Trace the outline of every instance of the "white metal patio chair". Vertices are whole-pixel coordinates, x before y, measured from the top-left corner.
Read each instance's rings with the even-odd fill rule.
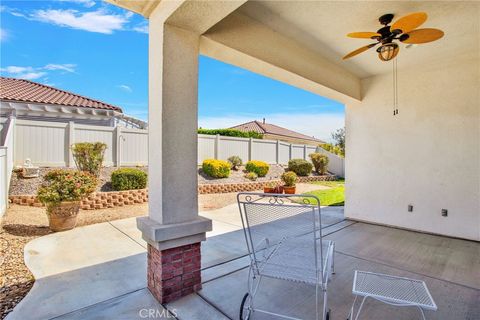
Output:
[[[315,309],[316,319],[319,320],[319,294],[323,292],[323,299],[322,320],[330,319],[330,311],[328,307],[328,282],[334,270],[334,242],[322,239],[322,230],[320,206],[320,202],[317,197],[310,195],[292,195],[253,193],[238,193],[237,198],[250,260],[250,265],[248,281],[248,291],[243,298],[240,308],[240,320],[249,319],[255,312],[267,314],[287,319],[300,319],[258,308],[255,304],[255,298],[263,278],[272,278],[308,284],[315,286]]]

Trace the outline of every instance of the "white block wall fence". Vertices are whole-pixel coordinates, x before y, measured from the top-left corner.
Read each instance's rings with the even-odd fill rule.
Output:
[[[105,166],[124,166],[147,165],[148,153],[148,130],[128,129],[121,127],[107,127],[75,124],[74,122],[64,123],[24,120],[17,119],[15,125],[14,165],[22,165],[26,158],[32,159],[32,164],[45,167],[60,166],[75,166],[70,148],[73,143],[80,142],[94,142],[99,141],[108,145],[105,156]],[[198,134],[198,164],[209,158],[213,158],[225,160],[233,155],[237,155],[245,162],[249,160],[261,160],[271,164],[287,164],[290,159],[299,158],[309,160],[308,155],[316,151],[325,154],[329,157],[329,171],[338,176],[344,177],[344,159],[323,149],[308,145],[293,144],[272,140],[254,139]]]
[[[6,211],[8,202],[8,192],[10,184],[11,176],[14,164],[14,145],[15,133],[14,131],[16,120],[13,116],[1,122],[2,125],[0,139],[2,143],[0,147],[0,217],[2,217]]]

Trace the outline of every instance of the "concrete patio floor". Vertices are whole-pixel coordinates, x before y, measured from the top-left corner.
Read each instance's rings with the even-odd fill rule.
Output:
[[[25,248],[25,262],[36,278],[35,285],[27,296],[6,319],[189,319],[237,319],[240,302],[247,288],[248,259],[237,205],[231,205],[218,210],[200,214],[213,220],[213,230],[202,245],[202,269],[203,290],[166,305],[161,305],[155,300],[146,287],[146,245],[136,227],[134,218],[88,226],[61,233],[51,234],[32,241]],[[336,272],[329,286],[329,306],[332,310],[332,319],[346,319],[353,297],[351,291],[354,270],[358,269],[420,279],[426,282],[439,308],[437,312],[426,311],[428,319],[480,319],[480,243],[448,238],[344,220],[342,207],[323,208],[324,236],[336,242]],[[264,284],[257,301],[263,308],[305,319],[314,319],[314,287],[288,282],[268,279]],[[397,308],[370,301],[365,306],[362,319],[421,319],[418,310],[411,308]],[[258,315],[254,319],[274,319]]]

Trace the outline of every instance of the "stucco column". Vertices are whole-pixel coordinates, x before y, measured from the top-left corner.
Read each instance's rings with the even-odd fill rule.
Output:
[[[200,274],[200,242],[205,240],[205,233],[211,229],[211,221],[198,216],[197,169],[197,106],[199,35],[183,29],[165,24],[162,18],[152,15],[150,19],[149,36],[149,210],[149,216],[138,218],[137,225],[148,244],[148,287],[153,294],[162,304],[199,289],[201,285]]]

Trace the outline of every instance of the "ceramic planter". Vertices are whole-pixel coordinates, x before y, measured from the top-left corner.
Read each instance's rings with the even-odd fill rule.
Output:
[[[275,187],[272,187],[264,186],[263,191],[264,189],[264,193],[275,193]]]
[[[64,202],[52,204],[47,204],[47,214],[49,221],[49,226],[52,231],[63,231],[73,229],[76,225],[77,221],[77,217],[80,207],[80,201],[70,201],[68,202]]]

